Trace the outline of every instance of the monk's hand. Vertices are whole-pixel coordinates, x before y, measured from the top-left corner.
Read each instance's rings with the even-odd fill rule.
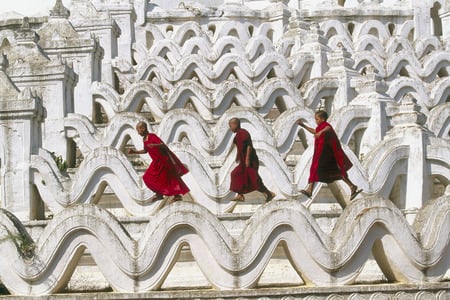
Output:
[[[304,127],[304,123],[302,119],[297,120],[296,122],[299,126]]]
[[[128,154],[134,154],[135,152],[135,150],[133,149],[129,149],[128,152]]]
[[[245,162],[245,166],[248,167],[250,166],[250,159],[246,159]]]

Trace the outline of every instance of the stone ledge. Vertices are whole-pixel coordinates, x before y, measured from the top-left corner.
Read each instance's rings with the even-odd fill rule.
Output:
[[[63,300],[106,299],[110,300],[131,299],[238,299],[282,299],[286,300],[303,299],[319,300],[334,297],[341,300],[350,299],[373,299],[394,299],[398,300],[407,299],[442,300],[449,299],[450,295],[450,282],[443,282],[445,283],[416,285],[406,284],[389,284],[359,285],[339,287],[310,287],[288,288],[267,288],[229,291],[203,290],[180,290],[162,291],[139,293],[123,293],[105,292],[91,293],[61,294],[40,296],[0,296],[0,299],[29,300],[27,299],[40,300]]]

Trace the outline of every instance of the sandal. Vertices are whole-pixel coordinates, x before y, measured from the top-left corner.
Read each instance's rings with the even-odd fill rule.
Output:
[[[301,193],[309,198],[313,197],[312,196],[312,193],[309,192],[303,189],[299,191],[301,192],[299,193]]]
[[[362,189],[358,189],[357,185],[356,187],[355,185],[351,190],[350,201],[352,201],[358,194],[362,192]]]
[[[175,195],[172,199],[170,203],[173,203],[178,201],[182,201],[182,196],[180,195]]]
[[[154,202],[160,200],[161,200],[165,197],[162,196],[164,195],[156,194],[150,198],[150,202]]]
[[[231,199],[231,201],[240,202],[241,202],[245,201],[245,197],[242,195],[238,194],[235,198]]]

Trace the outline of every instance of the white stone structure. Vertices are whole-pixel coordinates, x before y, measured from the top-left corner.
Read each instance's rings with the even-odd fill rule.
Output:
[[[450,269],[450,2],[446,0],[427,1],[391,0],[251,1],[237,0],[74,0],[68,9],[58,0],[48,17],[6,17],[0,21],[0,249],[0,283],[10,294],[39,297],[64,291],[97,292],[99,299],[130,299],[135,292],[160,291],[159,297],[190,298],[245,297],[267,299],[449,299]],[[301,117],[313,126],[314,110],[324,108],[354,166],[348,174],[365,192],[349,203],[347,187],[340,182],[316,185],[312,199],[305,199],[299,192],[307,183],[314,139],[294,123]],[[148,202],[152,195],[140,178],[150,159],[146,156],[128,156],[128,147],[143,147],[134,127],[138,120],[148,120],[151,131],[157,133],[191,170],[184,178],[191,190],[182,203]],[[266,205],[256,192],[246,203],[233,204],[229,184],[235,156],[227,120],[240,116],[244,128],[249,130],[262,165],[260,171],[269,188],[277,192],[276,200]],[[185,294],[173,291],[182,287],[196,290]]]

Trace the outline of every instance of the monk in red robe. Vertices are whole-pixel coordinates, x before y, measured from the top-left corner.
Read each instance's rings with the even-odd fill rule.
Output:
[[[300,192],[310,198],[312,193],[315,182],[320,182],[329,183],[338,180],[342,180],[350,187],[351,191],[350,200],[353,200],[362,190],[352,183],[348,177],[347,172],[353,165],[342,149],[340,142],[332,126],[327,122],[328,116],[325,111],[320,110],[315,113],[315,120],[317,125],[316,129],[306,126],[301,119],[296,123],[314,135],[315,139],[314,146],[314,151],[308,184],[307,190],[301,190]]]
[[[254,148],[253,147],[251,137],[248,131],[240,127],[240,119],[236,118],[232,118],[229,122],[230,130],[236,134],[233,142],[237,148],[236,162],[239,164],[231,173],[231,179],[230,190],[238,194],[232,201],[245,201],[244,194],[249,193],[256,190],[262,192],[266,197],[266,203],[274,198],[275,194],[267,189],[258,173],[259,163],[258,157]]]
[[[178,201],[182,199],[181,195],[189,192],[189,189],[183,181],[181,176],[189,172],[188,170],[175,155],[162,141],[157,135],[148,132],[147,125],[145,122],[139,122],[136,127],[137,132],[143,137],[144,149],[139,151],[134,149],[129,150],[129,154],[141,154],[148,153],[153,160],[143,176],[143,180],[147,187],[156,194],[150,199],[154,201],[163,199],[163,196],[174,196],[173,202]]]

